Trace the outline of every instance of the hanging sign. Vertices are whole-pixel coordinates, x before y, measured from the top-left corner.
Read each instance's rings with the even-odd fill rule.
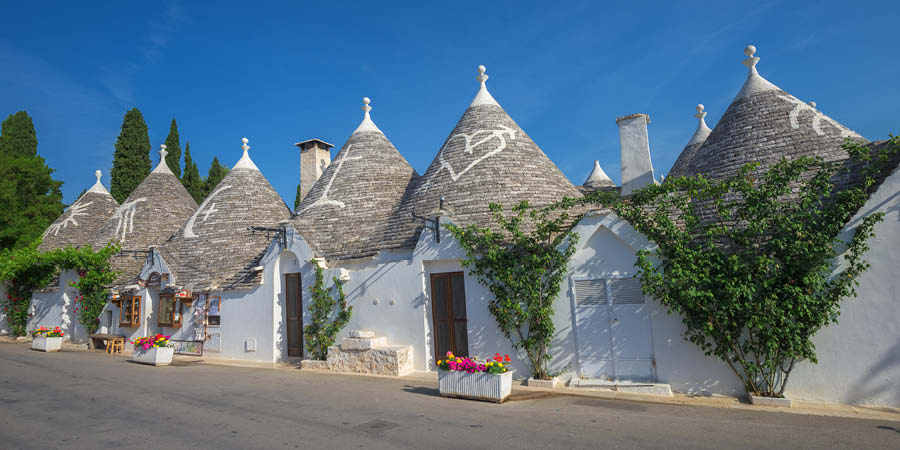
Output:
[[[147,287],[159,287],[161,284],[161,274],[158,272],[152,272],[149,276],[147,281],[146,284]]]

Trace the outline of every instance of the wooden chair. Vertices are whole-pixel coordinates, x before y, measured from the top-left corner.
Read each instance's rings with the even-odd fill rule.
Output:
[[[107,354],[121,354],[124,349],[124,338],[119,339],[110,339],[106,340],[106,346],[105,344]]]

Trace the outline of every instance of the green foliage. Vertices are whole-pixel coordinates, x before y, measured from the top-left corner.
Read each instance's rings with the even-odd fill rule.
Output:
[[[315,282],[311,289],[311,301],[308,309],[311,314],[310,325],[303,330],[307,354],[314,359],[323,360],[327,359],[327,350],[329,346],[333,345],[337,334],[350,320],[353,308],[347,306],[342,286],[337,278],[333,278],[333,283],[337,291],[337,300],[333,299],[329,288],[325,288],[323,269],[317,264],[315,260],[311,260],[316,269]]]
[[[881,212],[861,218],[848,242],[837,238],[842,229],[867,200],[877,175],[883,172],[886,159],[899,148],[893,137],[893,151],[872,155],[868,148],[848,141],[845,145],[853,162],[847,166],[812,158],[783,160],[761,175],[755,162],[747,165],[736,175],[720,181],[710,181],[700,175],[688,178],[668,179],[662,185],[650,186],[635,193],[628,202],[615,204],[614,211],[659,246],[654,253],[639,251],[636,264],[645,294],[651,294],[671,311],[680,314],[686,329],[685,338],[699,346],[705,353],[722,359],[745,384],[747,391],[756,395],[782,396],[790,374],[797,363],[806,360],[817,362],[812,338],[818,330],[838,320],[841,299],[855,296],[858,276],[870,267],[863,259],[875,225],[884,218]],[[836,189],[835,180],[849,181],[849,187]]]
[[[44,159],[36,153],[37,142],[32,120],[23,110],[4,119],[0,133],[0,212],[0,249],[23,248],[42,235],[43,231],[63,212],[62,194],[60,190],[62,183],[52,178],[54,170],[47,166]]]
[[[298,210],[299,206],[302,201],[301,192],[301,187],[298,183],[296,195],[295,197],[294,208],[293,208],[295,212]]]
[[[216,156],[214,157],[204,183],[203,196],[204,200],[209,195],[227,174],[230,170],[228,168],[220,164]]]
[[[2,132],[0,136],[0,153],[6,156],[37,156],[37,140],[36,133],[31,117],[24,111],[20,111],[7,117],[0,125]]]
[[[167,153],[166,160],[167,165],[176,177],[181,178],[182,172],[180,164],[181,156],[181,151],[180,140],[176,120],[173,118],[171,122],[169,133],[165,141],[166,149]]]
[[[127,112],[124,116],[120,134],[116,143],[111,174],[111,186],[110,193],[117,202],[122,203],[151,171],[151,163],[149,154],[150,148],[150,142],[147,126],[141,113],[136,107]]]
[[[185,159],[185,169],[181,181],[187,191],[198,204],[202,202],[204,196],[203,192],[204,188],[204,181],[200,176],[197,164],[192,159],[190,151],[190,142],[187,142],[185,150],[184,161]]]
[[[99,316],[107,300],[108,293],[105,287],[114,281],[115,275],[109,264],[109,257],[119,251],[118,245],[113,243],[96,252],[89,246],[78,248],[69,247],[42,253],[37,250],[38,240],[25,247],[0,251],[0,283],[4,283],[8,293],[5,299],[0,299],[0,307],[15,335],[25,336],[30,300],[35,290],[46,287],[60,271],[70,269],[78,271],[79,279],[71,285],[77,289],[79,294],[76,298],[76,312],[79,321],[89,333],[95,332],[98,326]]]
[[[576,204],[575,200],[565,199],[559,204],[539,209],[529,207],[528,201],[515,206],[510,215],[504,214],[501,205],[492,203],[490,207],[494,221],[501,231],[471,225],[464,227],[448,224],[444,225],[466,251],[467,257],[461,264],[494,294],[488,308],[506,337],[516,348],[524,351],[528,358],[534,378],[549,379],[547,364],[551,361],[550,345],[555,329],[553,322],[553,303],[559,292],[561,282],[565,275],[568,261],[575,249],[578,236],[571,231],[571,218],[566,210]]]

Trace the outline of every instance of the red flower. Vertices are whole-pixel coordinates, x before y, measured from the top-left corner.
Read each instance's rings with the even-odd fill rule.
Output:
[[[504,356],[504,361],[506,362],[510,362],[510,358],[508,354],[507,354],[505,355]]]

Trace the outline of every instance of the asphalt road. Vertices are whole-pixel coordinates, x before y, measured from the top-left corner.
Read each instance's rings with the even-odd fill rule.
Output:
[[[0,344],[0,449],[197,448],[311,448],[334,449],[484,448],[503,449],[530,448],[692,448],[760,448],[823,449],[900,448],[900,423],[692,406],[666,405],[540,393],[523,394],[502,405],[438,397],[436,385],[417,381],[317,374],[297,370],[244,368],[185,363],[159,368],[134,364],[119,356],[81,352],[44,353],[32,351],[24,344]]]

